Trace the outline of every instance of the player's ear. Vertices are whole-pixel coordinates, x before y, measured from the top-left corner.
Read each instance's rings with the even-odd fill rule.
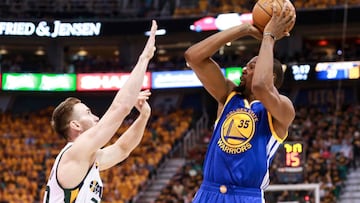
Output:
[[[80,131],[81,130],[80,123],[78,121],[74,120],[72,120],[71,122],[70,120],[69,127],[72,129],[79,130]]]

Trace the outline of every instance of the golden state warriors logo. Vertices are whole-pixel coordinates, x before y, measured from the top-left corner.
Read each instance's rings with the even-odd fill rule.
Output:
[[[241,153],[251,148],[251,144],[249,143],[254,134],[255,130],[255,122],[257,121],[257,117],[251,110],[242,108],[235,111],[230,112],[227,116],[222,125],[221,132],[221,136],[218,142],[219,147],[226,153],[235,154]]]

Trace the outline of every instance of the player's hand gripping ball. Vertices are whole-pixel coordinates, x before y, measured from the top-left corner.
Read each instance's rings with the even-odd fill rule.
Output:
[[[252,11],[253,21],[254,26],[260,30],[262,32],[263,32],[265,27],[271,18],[273,13],[273,4],[277,7],[276,11],[280,12],[282,9],[284,2],[284,0],[263,0],[258,0],[256,4],[254,6]],[[289,0],[285,0],[289,2],[289,5],[292,7],[289,9],[293,9],[295,12],[295,8],[294,6]],[[289,33],[290,32],[294,26],[295,22],[287,29]]]

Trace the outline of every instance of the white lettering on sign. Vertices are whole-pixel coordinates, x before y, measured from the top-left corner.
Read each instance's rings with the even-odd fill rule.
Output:
[[[306,80],[308,79],[308,75],[310,71],[310,65],[306,64],[302,65],[294,65],[290,68],[292,68],[292,72],[293,74],[294,80]]]
[[[118,90],[122,88],[130,76],[130,73],[111,73],[107,74],[82,74],[78,75],[77,80],[79,81],[77,89],[81,91],[82,90]],[[150,78],[149,80],[150,75],[145,75],[143,83],[142,88],[149,88],[150,82]]]
[[[67,89],[71,88],[71,82],[69,77],[67,76],[48,76],[44,75],[41,79],[40,89],[43,90],[52,90],[58,88]]]
[[[11,90],[15,90],[21,88],[27,88],[34,89],[36,86],[36,77],[30,74],[30,75],[17,76],[13,76],[9,75],[6,79],[6,84],[4,85],[4,89]]]
[[[47,22],[43,21],[41,21],[38,25],[36,29],[36,35],[43,37],[44,36],[49,37],[50,35],[50,28],[47,24]]]
[[[54,32],[50,36],[54,38],[58,36],[96,36],[100,34],[101,23],[62,23],[59,21],[54,21]]]
[[[122,76],[111,75],[107,75],[99,76],[101,75],[93,76],[89,76],[89,75],[81,78],[80,85],[82,89],[115,89],[113,88],[119,89],[122,87],[128,78],[129,77],[128,75]]]
[[[157,73],[152,79],[153,79],[153,88],[161,88],[182,87],[196,87],[201,86],[201,83],[193,71],[179,71],[176,73],[172,73],[168,72],[164,73],[158,72]]]
[[[101,27],[101,23],[99,22],[94,23],[92,22],[63,23],[58,20],[53,21],[53,26],[48,25],[48,22],[42,21],[37,24],[30,22],[0,22],[0,35],[16,35],[25,36],[36,35],[42,37],[52,37],[54,38],[62,36],[96,36],[100,35]]]
[[[15,23],[11,22],[0,22],[0,35],[21,35],[28,36],[33,34],[35,30],[35,26],[33,23],[27,22],[19,22]]]

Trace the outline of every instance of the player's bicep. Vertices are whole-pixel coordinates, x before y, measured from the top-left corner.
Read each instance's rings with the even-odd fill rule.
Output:
[[[203,85],[204,87],[211,96],[219,102],[224,103],[226,100],[227,95],[228,95],[235,85],[234,83],[226,79],[219,66],[214,62],[210,59],[208,61],[201,63],[201,67],[193,69],[199,79]]]
[[[290,125],[293,120],[295,116],[295,112],[294,107],[290,99],[283,95],[280,95],[275,87],[274,87],[273,91],[268,91],[270,92],[262,97],[261,101],[265,107],[270,113],[274,119],[284,127],[286,128]]]

